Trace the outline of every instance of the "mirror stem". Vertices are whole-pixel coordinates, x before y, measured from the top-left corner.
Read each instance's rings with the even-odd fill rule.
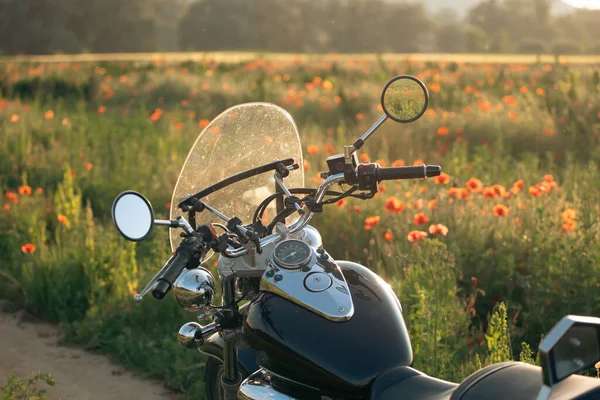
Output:
[[[388,118],[387,114],[384,113],[380,119],[372,126],[358,139],[354,142],[353,147],[357,150],[361,148],[366,140],[385,122]]]

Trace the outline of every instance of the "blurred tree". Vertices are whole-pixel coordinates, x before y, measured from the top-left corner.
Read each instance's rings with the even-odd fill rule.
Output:
[[[567,14],[552,16],[553,0],[482,0],[475,4],[462,19],[453,10],[443,10],[431,16],[421,2],[400,0],[125,0],[0,0],[0,53],[23,54],[200,50],[237,50],[303,52],[410,52],[427,51],[450,52],[543,52],[553,47],[555,51],[582,52],[597,52],[600,47],[600,11],[576,10]]]

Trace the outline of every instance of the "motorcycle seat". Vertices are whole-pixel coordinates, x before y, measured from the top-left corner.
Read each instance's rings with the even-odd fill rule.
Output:
[[[380,374],[374,381],[371,387],[371,400],[387,400],[410,399],[433,400],[450,400],[453,392],[459,385],[431,377],[415,369],[405,366],[398,366]]]
[[[388,400],[409,399],[432,400],[474,400],[478,399],[499,400],[536,399],[542,385],[542,368],[519,362],[504,362],[491,365],[477,371],[462,381],[459,385],[430,377],[412,368],[404,366],[395,367],[379,375],[374,381],[371,387],[371,400]],[[592,379],[578,375],[573,375],[553,387],[550,399],[568,399],[587,400],[600,399],[600,379]]]

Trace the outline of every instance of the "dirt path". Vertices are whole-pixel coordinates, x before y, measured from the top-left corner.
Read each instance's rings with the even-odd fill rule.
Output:
[[[56,386],[51,388],[44,383],[39,386],[49,390],[46,394],[48,399],[79,400],[114,399],[174,400],[179,397],[163,387],[160,382],[146,380],[113,363],[105,356],[90,353],[81,349],[57,345],[60,334],[58,328],[46,323],[32,322],[25,320],[22,313],[9,314],[0,311],[0,385],[4,384],[9,376],[27,377],[34,371],[51,374],[56,382]]]

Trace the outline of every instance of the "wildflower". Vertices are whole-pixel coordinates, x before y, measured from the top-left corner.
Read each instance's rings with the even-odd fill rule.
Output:
[[[458,196],[461,196],[461,190],[458,188],[450,188],[448,191],[448,196],[450,197],[454,197],[461,198]]]
[[[184,128],[184,124],[180,122],[176,124],[175,128],[178,130],[182,130]]]
[[[439,176],[434,177],[434,182],[437,184],[445,184],[449,183],[450,179],[450,176],[447,174],[442,172]]]
[[[413,162],[413,166],[420,166],[424,164],[424,161],[419,159],[420,160],[417,160]]]
[[[39,186],[36,190],[36,194],[42,194],[44,193],[44,189],[40,187]]]
[[[514,111],[510,111],[508,114],[508,116],[511,121],[515,121],[517,118],[517,113]]]
[[[416,230],[414,230],[408,233],[407,240],[412,243],[413,243],[417,241],[421,241],[425,239],[428,235],[427,232]]]
[[[200,128],[204,128],[209,125],[209,120],[205,119],[201,119],[203,120],[200,120],[198,125],[199,125]]]
[[[313,155],[317,153],[319,150],[317,146],[313,145],[308,145],[307,148],[307,152],[309,155]]]
[[[335,152],[335,150],[333,146],[329,144],[326,144],[324,148],[325,152],[331,155],[333,155]]]
[[[57,221],[61,224],[68,224],[68,219],[65,215],[61,214],[58,214],[57,219]]]
[[[162,109],[158,108],[151,114],[151,120],[154,121],[158,121],[164,113]]]
[[[368,154],[366,153],[361,153],[359,157],[360,161],[364,163],[366,163],[370,162],[370,158]]]
[[[385,201],[385,205],[384,206],[385,210],[391,213],[399,213],[403,211],[405,206],[403,202],[399,199],[396,197],[390,197]]]
[[[541,190],[539,188],[532,186],[528,189],[532,197],[539,197],[541,193]]]
[[[545,96],[545,92],[543,88],[537,88],[536,90],[536,94],[538,94],[540,96]]]
[[[336,206],[339,208],[342,208],[346,206],[347,202],[347,200],[345,199],[341,199],[336,202]]]
[[[492,186],[492,189],[498,197],[502,197],[505,195],[506,191],[505,187],[501,185],[497,184]]]
[[[475,288],[478,287],[478,279],[475,277],[471,277],[471,282],[472,284]]]
[[[5,194],[5,198],[15,204],[19,203],[18,202],[18,196],[15,192],[7,191]]]
[[[370,230],[380,222],[380,216],[371,216],[373,217],[367,217],[365,220],[364,230]]]
[[[571,221],[576,219],[576,212],[574,209],[568,208],[569,209],[565,209],[561,214],[561,217],[564,223],[565,222]]]
[[[357,213],[360,213],[362,211],[360,207],[361,206],[356,205],[353,207],[353,211]]]
[[[392,168],[393,167],[405,166],[406,165],[404,160],[398,159],[391,164]]]
[[[53,111],[51,110],[47,110],[49,111],[46,111],[44,115],[45,119],[49,120],[54,118],[55,115]]]
[[[75,179],[76,178],[76,174],[75,171],[71,170],[70,173],[70,175],[71,179]]]
[[[563,223],[560,229],[563,232],[573,232],[575,229],[575,221],[571,220]]]
[[[359,112],[359,113],[356,114],[356,120],[361,121],[362,119],[363,121],[365,117],[364,114]]]
[[[3,205],[3,210],[7,212],[10,210],[10,206],[8,203]]]
[[[18,193],[21,195],[28,195],[28,196],[32,194],[32,189],[30,186],[24,185],[25,186],[20,186],[18,189]]]
[[[523,188],[524,183],[523,179],[521,179],[513,184],[510,190],[510,192],[514,195],[518,194]]]
[[[526,86],[522,86],[520,89],[520,93],[523,93],[524,94],[528,92],[528,88]]]
[[[20,118],[18,114],[13,114],[11,117],[11,122],[15,123],[19,121]]]
[[[106,111],[106,107],[102,105],[97,108],[97,113],[101,115],[105,113]]]
[[[483,190],[483,185],[481,181],[479,179],[475,178],[470,178],[466,183],[466,188],[470,191],[475,193],[480,192]]]
[[[93,164],[90,162],[86,162],[85,165],[86,170],[90,171],[93,167]]]
[[[497,196],[496,192],[493,187],[485,187],[482,193],[484,198],[495,199]]]
[[[393,233],[389,230],[386,230],[384,234],[384,238],[389,242],[392,242],[394,238],[394,237]]]
[[[36,246],[30,243],[24,244],[26,245],[21,246],[21,251],[26,254],[28,253],[32,253],[36,250]]]
[[[542,132],[543,135],[546,136],[552,136],[554,135],[554,131],[553,130],[549,128],[545,128]]]
[[[441,136],[444,136],[448,134],[449,132],[449,128],[445,126],[442,126],[437,129],[437,134]]]
[[[380,184],[378,187],[378,191],[383,192],[385,192],[387,190],[387,186],[384,184]]]
[[[437,204],[437,200],[433,199],[428,202],[428,207],[429,209],[433,209],[436,208]]]
[[[413,219],[413,223],[416,225],[418,225],[425,224],[429,222],[429,218],[423,213],[416,213]]]
[[[549,174],[546,174],[544,177],[544,181],[549,183],[554,181],[553,175]]]
[[[310,167],[310,165],[308,161],[306,160],[304,160],[304,171],[306,172]]]
[[[429,227],[429,233],[432,234],[436,234],[446,236],[448,232],[448,228],[445,225],[441,224],[434,224]]]
[[[465,199],[465,200],[470,198],[470,193],[468,190],[464,188],[460,188],[460,193],[459,191],[458,198],[461,199]]]
[[[522,225],[522,222],[520,218],[518,217],[517,216],[514,220],[515,225],[520,226]]]
[[[509,214],[509,210],[507,206],[501,204],[497,204],[499,205],[494,206],[492,210],[494,215],[497,216],[505,216]]]

